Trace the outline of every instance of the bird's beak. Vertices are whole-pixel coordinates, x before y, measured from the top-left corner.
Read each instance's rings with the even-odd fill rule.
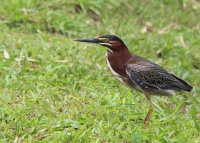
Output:
[[[81,42],[94,43],[99,44],[103,46],[107,46],[105,45],[110,46],[112,45],[107,42],[105,42],[103,38],[81,38],[79,39],[74,39],[74,41]]]
[[[79,39],[74,39],[74,41],[81,42],[93,43],[97,43],[97,44],[105,42],[103,41],[98,38],[81,38]]]

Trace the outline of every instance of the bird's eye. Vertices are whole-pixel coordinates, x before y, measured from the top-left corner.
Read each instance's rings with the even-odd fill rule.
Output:
[[[109,39],[107,38],[98,38],[101,40],[107,43],[109,42]]]
[[[109,41],[106,37],[104,41],[107,42]]]

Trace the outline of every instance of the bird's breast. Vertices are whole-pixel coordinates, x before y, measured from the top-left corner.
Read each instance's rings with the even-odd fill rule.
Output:
[[[112,61],[114,62],[109,61],[108,54],[107,52],[106,57],[106,61],[109,68],[111,72],[115,77],[116,78],[121,82],[124,84],[126,84],[124,81],[123,77],[120,75],[120,72],[123,72],[120,70],[124,70],[121,68],[116,68],[120,66],[119,64],[118,66],[119,63]],[[119,70],[116,70],[117,69]]]

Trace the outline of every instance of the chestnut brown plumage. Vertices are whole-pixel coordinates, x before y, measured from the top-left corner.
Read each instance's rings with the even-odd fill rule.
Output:
[[[149,105],[149,110],[144,121],[145,125],[146,128],[148,124],[153,110],[153,105],[151,99],[151,95],[160,95],[169,96],[174,95],[175,90],[176,91],[182,91],[180,90],[190,91],[192,90],[192,86],[190,85],[185,81],[177,77],[163,68],[152,62],[146,59],[139,56],[134,55],[130,53],[127,47],[121,39],[116,36],[112,35],[107,35],[97,38],[90,38],[88,39],[84,38],[80,39],[76,39],[73,41],[83,42],[96,43],[106,47],[107,49],[106,60],[109,68],[112,73],[119,81],[128,86],[144,94],[145,94],[150,106]]]

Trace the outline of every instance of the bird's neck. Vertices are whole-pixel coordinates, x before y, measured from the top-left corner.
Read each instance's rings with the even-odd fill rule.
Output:
[[[110,50],[107,50],[106,59],[107,64],[110,70],[117,79],[123,83],[125,83],[122,81],[129,79],[125,76],[127,76],[125,69],[127,64],[128,64],[129,59],[131,58],[131,54],[128,50],[128,49],[124,51],[115,51],[111,52]]]
[[[113,54],[113,51],[107,48],[107,55],[111,54],[112,52]]]
[[[122,63],[126,63],[132,56],[132,55],[129,51],[128,49],[125,49],[117,51],[112,51],[108,49],[107,50],[107,54],[106,54],[109,61],[111,60],[113,62]]]
[[[116,47],[107,47],[107,54],[116,53],[130,53],[128,49],[125,45],[121,45],[121,43],[117,45],[114,46]]]

